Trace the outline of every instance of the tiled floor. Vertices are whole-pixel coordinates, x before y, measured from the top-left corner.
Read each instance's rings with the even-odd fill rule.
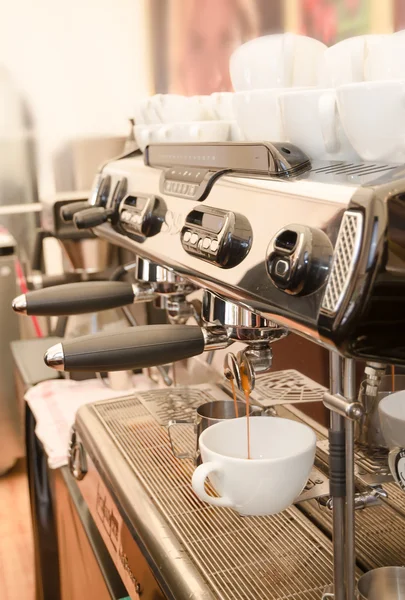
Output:
[[[21,459],[10,473],[0,478],[0,600],[34,600],[35,596],[33,539],[32,538],[27,478],[25,468],[25,462]]]

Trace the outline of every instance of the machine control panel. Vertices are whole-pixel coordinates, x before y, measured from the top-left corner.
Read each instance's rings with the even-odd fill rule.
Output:
[[[164,193],[194,200],[198,200],[200,195],[201,188],[200,187],[208,173],[207,169],[189,168],[191,167],[176,167],[165,170],[161,183],[161,189]]]
[[[153,236],[160,232],[164,219],[166,211],[165,205],[162,199],[152,195],[128,195],[120,202],[118,223],[127,235],[144,238]]]
[[[207,206],[192,210],[187,216],[181,232],[181,239],[184,250],[188,253],[196,256],[206,261],[211,262],[222,268],[232,268],[241,262],[249,252],[252,241],[252,230],[248,220],[242,215],[229,211],[225,211]]]
[[[325,281],[330,267],[333,251],[333,247],[327,235],[321,230],[300,225],[292,224],[279,231],[271,241],[267,250],[266,265],[269,276],[276,287],[291,295],[299,295],[313,292],[320,288]]]

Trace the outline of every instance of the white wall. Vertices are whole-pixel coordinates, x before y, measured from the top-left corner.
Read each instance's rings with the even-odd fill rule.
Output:
[[[1,11],[0,28],[0,61],[10,72],[25,95],[33,112],[40,146],[41,168],[41,192],[45,194],[52,193],[50,158],[53,150],[64,140],[79,137],[107,134],[127,134],[128,128],[127,119],[132,116],[137,98],[148,93],[149,74],[147,70],[144,0],[0,0]]]

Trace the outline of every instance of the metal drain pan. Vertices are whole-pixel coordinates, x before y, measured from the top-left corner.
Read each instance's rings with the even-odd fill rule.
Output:
[[[174,540],[180,543],[184,551],[182,560],[197,571],[206,584],[207,596],[227,600],[301,600],[320,599],[324,589],[332,580],[332,549],[330,541],[294,506],[278,515],[267,517],[240,517],[230,509],[215,509],[200,502],[191,489],[190,482],[194,466],[190,461],[178,461],[171,453],[166,429],[158,424],[143,405],[135,397],[124,399],[102,402],[80,409],[76,423],[86,448],[91,447],[100,471],[110,468],[103,459],[103,449],[98,447],[96,439],[89,440],[97,434],[94,417],[103,428],[113,446],[118,449],[123,463],[130,467],[133,476],[142,486],[151,504]],[[153,557],[156,540],[149,544],[139,496],[130,497],[131,482],[119,480],[120,466],[115,463],[114,473],[104,471],[104,480],[114,482],[114,492],[118,506],[122,505],[130,518],[134,529],[143,532],[143,542]],[[177,574],[177,580],[181,575],[182,567],[180,557],[166,553],[162,561],[162,555],[155,557],[160,573],[172,578]],[[203,597],[197,594],[191,595],[185,576],[183,595],[177,593],[176,598]],[[185,430],[183,436],[193,435]]]

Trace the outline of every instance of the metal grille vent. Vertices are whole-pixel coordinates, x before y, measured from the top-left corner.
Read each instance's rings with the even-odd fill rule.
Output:
[[[96,403],[93,409],[141,483],[170,526],[175,536],[183,545],[186,553],[200,571],[217,598],[223,600],[319,600],[325,588],[333,579],[332,550],[330,541],[296,508],[292,507],[277,515],[266,517],[240,517],[230,509],[217,509],[204,504],[195,495],[190,484],[194,466],[191,461],[179,461],[172,455],[169,444],[167,430],[159,425],[143,406],[134,398]],[[184,428],[185,444],[193,443],[192,431]]]
[[[363,215],[359,212],[347,210],[344,215],[342,220],[334,253],[331,269],[321,307],[326,312],[332,315],[336,314],[344,298],[356,265],[360,253],[363,219]]]
[[[369,163],[349,163],[341,162],[322,167],[313,170],[314,173],[325,174],[336,174],[359,175],[357,176],[376,174],[382,174],[383,172],[397,169],[399,165],[389,165]]]

